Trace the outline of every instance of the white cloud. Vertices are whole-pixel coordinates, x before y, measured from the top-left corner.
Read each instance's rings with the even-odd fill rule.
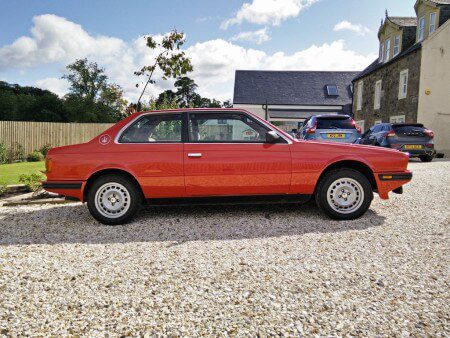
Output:
[[[333,29],[335,31],[342,31],[346,30],[351,31],[359,35],[363,36],[370,32],[370,30],[366,27],[360,24],[352,24],[351,22],[347,21],[344,20],[336,24]]]
[[[270,40],[272,38],[268,35],[267,28],[264,28],[259,30],[253,31],[241,32],[235,35],[230,39],[233,41],[246,41],[258,44],[261,44]]]
[[[142,89],[134,86],[138,80],[132,73],[136,70],[149,64],[156,51],[151,51],[146,47],[144,38],[140,37],[129,43],[113,37],[96,37],[89,34],[80,26],[65,19],[50,14],[39,17],[35,17],[30,36],[20,37],[10,45],[0,47],[0,69],[25,69],[29,73],[31,68],[51,62],[56,63],[63,72],[66,64],[78,58],[86,57],[104,67],[112,82],[119,84],[124,89],[125,97],[130,101],[136,101]],[[222,39],[217,39],[197,43],[184,50],[192,60],[194,72],[190,75],[199,86],[199,94],[221,100],[230,99],[232,95],[235,70],[239,69],[284,70],[361,70],[377,57],[373,54],[362,55],[346,48],[342,40],[311,46],[306,49],[290,54],[279,52],[269,54],[254,48],[246,48]],[[67,83],[59,77],[63,73],[35,81],[37,86],[51,90],[61,96],[67,89]],[[148,86],[146,97],[156,97],[162,90],[172,87],[172,81],[158,81],[156,85]]]
[[[244,3],[240,9],[239,9],[234,17],[224,21],[221,25],[221,29],[226,29],[230,26],[236,24],[240,24],[245,21],[256,24],[263,24],[278,25],[283,21],[292,18],[297,17],[301,11],[318,1],[319,0],[254,0],[250,3]]]
[[[61,97],[63,96],[68,92],[69,86],[68,82],[65,79],[50,77],[42,79],[36,81],[35,86],[39,88],[48,90],[53,92],[59,96]]]

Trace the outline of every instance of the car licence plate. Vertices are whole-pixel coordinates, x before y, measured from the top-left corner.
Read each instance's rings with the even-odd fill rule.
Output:
[[[405,144],[404,149],[421,149],[424,147],[421,145],[406,145]]]
[[[345,138],[345,134],[329,133],[330,134],[326,134],[327,138]]]

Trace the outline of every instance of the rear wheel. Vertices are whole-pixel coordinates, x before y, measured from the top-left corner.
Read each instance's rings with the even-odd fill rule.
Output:
[[[126,223],[132,219],[141,206],[142,202],[140,193],[134,182],[123,176],[114,174],[102,176],[95,180],[89,189],[87,199],[87,206],[92,216],[98,221],[104,224],[111,225],[116,225]]]
[[[318,183],[315,195],[316,203],[321,210],[330,217],[334,219],[345,220],[355,219],[363,215],[369,208],[373,197],[373,193],[371,185],[369,181],[364,175],[357,171],[352,169],[338,169],[333,171],[328,172]]]
[[[423,162],[430,162],[434,159],[434,155],[421,155],[423,156],[419,156],[420,160]]]

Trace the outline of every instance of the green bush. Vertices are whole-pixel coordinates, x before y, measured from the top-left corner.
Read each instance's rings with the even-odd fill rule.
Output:
[[[5,183],[1,182],[0,183],[0,196],[4,195],[6,193],[7,189],[7,185]]]
[[[52,147],[53,146],[49,143],[47,143],[43,145],[38,151],[44,155],[44,157],[46,156],[48,152]]]
[[[25,159],[25,154],[24,147],[20,144],[16,142],[9,148],[8,149],[6,155],[7,159],[6,162],[8,163],[12,163],[15,161],[23,162]]]
[[[6,163],[8,158],[7,155],[7,150],[6,146],[2,143],[0,143],[0,164]]]
[[[23,174],[19,176],[19,182],[25,185],[28,190],[31,191],[36,191],[40,188],[43,178],[40,174],[36,174],[35,173],[31,174]]]
[[[41,152],[37,151],[35,151],[31,153],[27,156],[27,161],[30,162],[37,162],[42,161],[44,160],[44,156]]]

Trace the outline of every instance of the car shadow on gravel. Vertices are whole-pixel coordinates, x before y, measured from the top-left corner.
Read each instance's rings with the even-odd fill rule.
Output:
[[[106,226],[98,223],[90,215],[85,205],[79,203],[68,205],[47,207],[39,210],[25,210],[17,209],[13,212],[0,214],[0,245],[54,244],[63,243],[99,244],[141,242],[169,242],[174,245],[190,241],[233,240],[290,236],[297,236],[312,233],[333,233],[354,230],[361,230],[382,225],[386,218],[370,210],[361,218],[353,221],[335,221],[324,217],[312,202],[304,205],[294,204],[259,205],[213,206],[145,207],[130,224],[118,226]]]

